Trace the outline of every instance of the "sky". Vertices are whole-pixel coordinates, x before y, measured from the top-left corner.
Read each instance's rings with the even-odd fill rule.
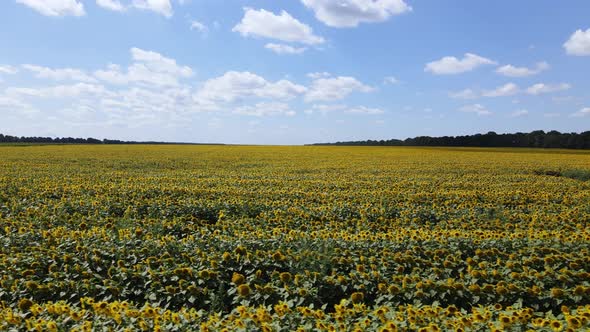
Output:
[[[486,133],[528,132],[534,130],[580,132],[590,129],[590,0],[574,0],[559,2],[544,0],[498,1],[434,0],[268,0],[264,1],[218,0],[5,0],[0,2],[0,133],[21,136],[88,137],[130,140],[242,144],[304,144],[308,143]]]

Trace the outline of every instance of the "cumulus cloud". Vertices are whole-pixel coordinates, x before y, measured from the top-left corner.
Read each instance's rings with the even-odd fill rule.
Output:
[[[446,75],[464,73],[475,69],[484,65],[492,65],[497,64],[496,62],[487,58],[471,53],[466,53],[462,60],[452,56],[447,56],[435,61],[426,64],[424,71],[427,72],[438,75]]]
[[[449,93],[449,95],[451,98],[460,99],[474,99],[479,97],[477,93],[471,89],[464,89],[464,90],[457,92],[453,92]]]
[[[579,111],[572,114],[573,117],[583,117],[590,116],[590,107],[586,107],[579,110]]]
[[[197,98],[199,99],[223,102],[232,102],[238,99],[251,97],[281,99],[287,100],[293,98],[306,92],[307,88],[303,86],[293,83],[287,80],[282,80],[275,82],[270,82],[262,77],[250,72],[246,72],[228,71],[224,75],[206,81],[197,93]]]
[[[25,103],[21,100],[17,98],[16,99],[14,95],[12,96],[4,95],[0,95],[0,109],[10,110],[19,109],[31,109],[30,105]]]
[[[25,5],[46,16],[81,16],[85,15],[85,12],[83,4],[77,0],[16,0],[16,2]]]
[[[264,116],[273,116],[278,115],[293,116],[297,113],[295,111],[291,110],[289,105],[285,103],[273,102],[260,102],[253,105],[239,107],[234,110],[233,113],[236,114],[261,117]]]
[[[581,30],[575,31],[570,37],[563,45],[564,49],[565,49],[567,54],[571,55],[580,56],[590,56],[590,28],[585,31]]]
[[[303,112],[307,114],[320,113],[324,115],[330,112],[347,109],[347,105],[337,104],[315,104],[311,107]]]
[[[152,11],[156,13],[160,14],[168,18],[172,17],[173,13],[172,6],[170,0],[133,0],[132,5],[133,7],[144,10]]]
[[[538,62],[534,68],[520,67],[516,67],[512,65],[506,65],[498,68],[496,71],[499,74],[510,77],[525,77],[535,75],[540,73],[550,68],[549,64],[546,62]]]
[[[126,67],[111,64],[90,74],[86,70],[75,68],[51,68],[27,63],[18,67],[0,66],[0,73],[14,73],[18,70],[32,72],[38,82],[27,86],[13,86],[0,91],[1,108],[21,109],[16,114],[23,117],[34,113],[77,127],[112,125],[132,127],[154,126],[162,122],[169,126],[182,126],[191,121],[192,114],[210,112],[260,117],[267,116],[291,116],[296,114],[289,102],[297,97],[302,101],[324,101],[339,100],[355,92],[368,92],[374,89],[352,77],[342,76],[335,77],[328,73],[311,73],[312,80],[309,88],[286,79],[270,80],[251,72],[229,71],[195,85],[187,82],[194,73],[190,67],[178,64],[176,60],[153,51],[133,47],[130,51],[131,64]],[[364,106],[324,105],[315,105],[310,109],[322,113],[337,109],[343,113],[375,115],[385,113],[382,109]],[[48,80],[65,81],[59,85],[42,86]],[[43,113],[36,110],[38,105],[43,105]],[[48,102],[51,107],[47,109]]]
[[[191,22],[190,29],[198,31],[202,33],[207,33],[209,30],[207,26],[200,22],[195,20],[192,20]]]
[[[571,88],[571,85],[566,83],[554,84],[550,84],[538,83],[533,85],[526,90],[527,93],[533,95],[537,95],[555,92],[563,91],[567,90]]]
[[[384,114],[385,112],[384,110],[377,108],[371,108],[363,106],[360,106],[356,107],[350,108],[345,111],[347,113],[356,114],[375,115]]]
[[[306,76],[312,79],[317,79],[321,78],[330,77],[331,75],[330,73],[326,72],[314,72],[306,74]]]
[[[451,98],[462,99],[475,99],[481,97],[500,97],[511,96],[522,93],[526,93],[532,95],[537,95],[561,91],[567,90],[571,88],[571,85],[566,83],[554,84],[550,84],[538,83],[531,86],[525,90],[521,90],[517,84],[513,83],[507,83],[492,90],[486,90],[477,92],[471,89],[467,89],[457,92],[448,93]]]
[[[12,75],[17,73],[18,71],[18,69],[12,66],[6,65],[0,65],[0,74],[7,74]]]
[[[328,26],[340,28],[349,27],[355,27],[362,23],[382,22],[388,19],[392,16],[409,12],[413,9],[402,0],[301,0],[304,5],[314,11],[316,18]]]
[[[126,7],[118,0],[96,0],[97,5],[103,8],[114,11],[118,11],[121,12],[126,10]]]
[[[493,113],[487,109],[487,108],[480,104],[473,104],[471,105],[466,105],[460,108],[459,111],[469,113],[474,113],[480,116],[485,116],[490,115]]]
[[[280,40],[286,42],[296,42],[311,45],[320,44],[324,42],[324,38],[314,35],[312,28],[294,18],[284,10],[278,15],[263,9],[257,10],[250,8],[244,8],[245,13],[240,23],[238,23],[231,31],[238,32],[245,37],[260,37]]]
[[[100,85],[84,83],[75,83],[77,84],[65,85],[60,85],[48,87],[36,88],[28,88],[10,87],[5,90],[5,94],[16,98],[21,97],[55,98],[73,98],[87,95],[94,96],[104,95],[107,92],[104,86]]]
[[[21,66],[27,70],[35,73],[37,78],[51,79],[52,80],[61,81],[68,80],[86,82],[96,82],[96,79],[87,74],[83,71],[79,69],[69,68],[65,68],[53,69],[46,67],[28,64]]]
[[[496,97],[511,96],[516,94],[520,92],[520,89],[516,84],[512,83],[507,83],[507,84],[500,86],[493,90],[491,90],[485,91],[481,94],[486,97]]]
[[[345,76],[340,76],[338,77],[318,78],[313,81],[311,86],[305,97],[305,101],[309,102],[314,101],[330,101],[343,99],[354,92],[372,92],[374,89],[364,84],[353,77]]]
[[[121,85],[128,84],[132,82],[141,82],[158,86],[179,85],[179,79],[191,77],[193,74],[191,67],[178,65],[175,60],[164,56],[159,53],[152,51],[148,51],[137,48],[133,48],[130,50],[132,58],[135,62],[127,68],[127,72],[123,72],[120,66],[116,65],[109,65],[106,70],[98,70],[94,72],[94,76],[102,80],[111,84]]]
[[[97,5],[105,9],[119,12],[123,12],[130,8],[133,8],[141,10],[151,11],[164,16],[168,18],[172,17],[173,13],[172,5],[170,0],[131,0],[126,4],[122,3],[121,0],[96,0]]]
[[[278,54],[301,54],[305,52],[307,48],[301,47],[299,48],[288,45],[282,44],[270,43],[265,44],[265,48],[270,50]]]
[[[333,112],[337,111],[345,113],[353,114],[368,115],[378,115],[383,114],[386,112],[379,108],[374,108],[363,106],[358,106],[350,107],[346,105],[342,104],[313,104],[312,107],[304,111],[304,113],[309,114],[319,113],[323,115]]]
[[[131,50],[132,58],[136,61],[143,62],[151,69],[158,72],[165,72],[180,75],[178,76],[188,77],[192,76],[193,72],[191,68],[186,66],[179,66],[174,59],[168,58],[164,56],[159,53],[152,51],[148,51],[133,47]]]

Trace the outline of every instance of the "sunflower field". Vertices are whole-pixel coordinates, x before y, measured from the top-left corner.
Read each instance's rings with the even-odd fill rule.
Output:
[[[445,148],[201,146],[179,145],[0,145],[0,331],[476,331],[584,331],[590,329],[590,180],[559,175],[590,172],[590,152],[558,150]]]

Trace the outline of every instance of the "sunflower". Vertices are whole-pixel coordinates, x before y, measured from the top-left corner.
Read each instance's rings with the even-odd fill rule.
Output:
[[[231,280],[234,284],[239,285],[243,284],[245,282],[245,278],[242,274],[234,272]]]
[[[53,332],[57,332],[58,328],[56,323],[53,321],[49,321],[46,323],[46,327],[48,331]]]
[[[560,298],[564,296],[564,290],[560,288],[552,288],[551,291],[551,297],[556,298]]]
[[[563,328],[563,326],[561,322],[557,320],[553,320],[550,322],[550,326],[553,330],[554,331],[561,331]]]
[[[353,294],[352,292],[351,299],[352,303],[359,303],[363,301],[364,299],[364,293],[360,292],[354,292]]]
[[[400,292],[400,290],[398,286],[396,285],[390,285],[388,288],[388,292],[391,294],[396,294]]]
[[[582,325],[580,320],[576,317],[571,316],[566,319],[569,328],[570,327],[576,329],[581,327]]]
[[[26,311],[33,306],[33,302],[31,300],[27,299],[21,299],[18,304],[18,308],[22,311]]]
[[[512,321],[510,317],[504,315],[500,315],[499,319],[502,326],[504,327],[508,326],[512,324]]]
[[[238,294],[243,297],[247,297],[251,292],[250,286],[246,284],[242,284],[238,286],[237,289]]]
[[[280,279],[283,283],[287,283],[291,281],[292,277],[291,273],[287,272],[282,272],[279,277]]]

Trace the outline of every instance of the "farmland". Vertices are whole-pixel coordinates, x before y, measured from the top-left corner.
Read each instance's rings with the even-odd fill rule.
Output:
[[[13,145],[0,147],[0,330],[111,330],[215,331],[372,330],[475,331],[578,330],[590,327],[590,182],[582,178],[554,175],[590,172],[590,152],[581,151],[521,149],[350,147],[174,146]]]

